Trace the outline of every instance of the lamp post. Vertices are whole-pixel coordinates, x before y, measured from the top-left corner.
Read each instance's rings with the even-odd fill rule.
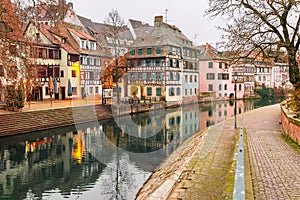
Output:
[[[234,126],[235,130],[237,128],[236,115],[237,114],[236,111],[236,104],[237,96],[236,92],[237,94],[237,89],[236,84],[238,76],[237,72],[234,72],[233,79],[234,77],[234,90],[235,94],[234,105]]]

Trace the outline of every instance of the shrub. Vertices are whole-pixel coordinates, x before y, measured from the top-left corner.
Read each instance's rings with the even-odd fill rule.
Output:
[[[24,107],[24,97],[23,90],[19,88],[17,91],[14,89],[8,89],[6,93],[6,109],[11,111],[13,110],[17,110]]]

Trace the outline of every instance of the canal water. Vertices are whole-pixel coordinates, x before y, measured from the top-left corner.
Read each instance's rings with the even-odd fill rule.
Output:
[[[200,104],[193,104],[166,110],[157,110],[153,112],[125,116],[99,122],[95,122],[31,133],[15,136],[0,138],[0,199],[98,199],[102,200],[111,199],[134,199],[137,192],[159,164],[183,143],[187,138],[205,128],[234,115],[234,103],[229,101],[220,101]],[[278,101],[247,100],[237,102],[237,114],[263,106],[277,103]]]

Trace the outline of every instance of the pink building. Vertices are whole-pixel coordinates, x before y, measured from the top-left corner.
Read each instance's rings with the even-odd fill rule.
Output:
[[[199,78],[200,98],[202,101],[209,100],[225,100],[230,98],[234,98],[234,87],[232,75],[232,69],[229,65],[230,59],[226,58],[227,57],[222,56],[222,53],[218,51],[210,45],[208,44],[199,47],[201,51],[200,55],[199,68]]]

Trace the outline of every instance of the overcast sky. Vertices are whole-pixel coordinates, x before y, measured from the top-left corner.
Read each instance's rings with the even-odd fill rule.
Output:
[[[222,32],[215,27],[222,25],[222,19],[211,19],[203,14],[208,7],[208,0],[187,0],[183,1],[175,0],[171,1],[157,0],[108,0],[104,1],[96,0],[67,0],[67,2],[72,2],[76,13],[81,16],[92,19],[95,22],[103,22],[107,17],[109,12],[113,9],[118,10],[126,25],[129,19],[133,19],[143,21],[153,26],[154,16],[161,15],[165,18],[165,11],[167,8],[167,23],[177,26],[183,33],[189,37],[189,39],[195,42],[195,35],[197,45],[205,44],[207,42],[215,46],[215,43],[221,41]]]

